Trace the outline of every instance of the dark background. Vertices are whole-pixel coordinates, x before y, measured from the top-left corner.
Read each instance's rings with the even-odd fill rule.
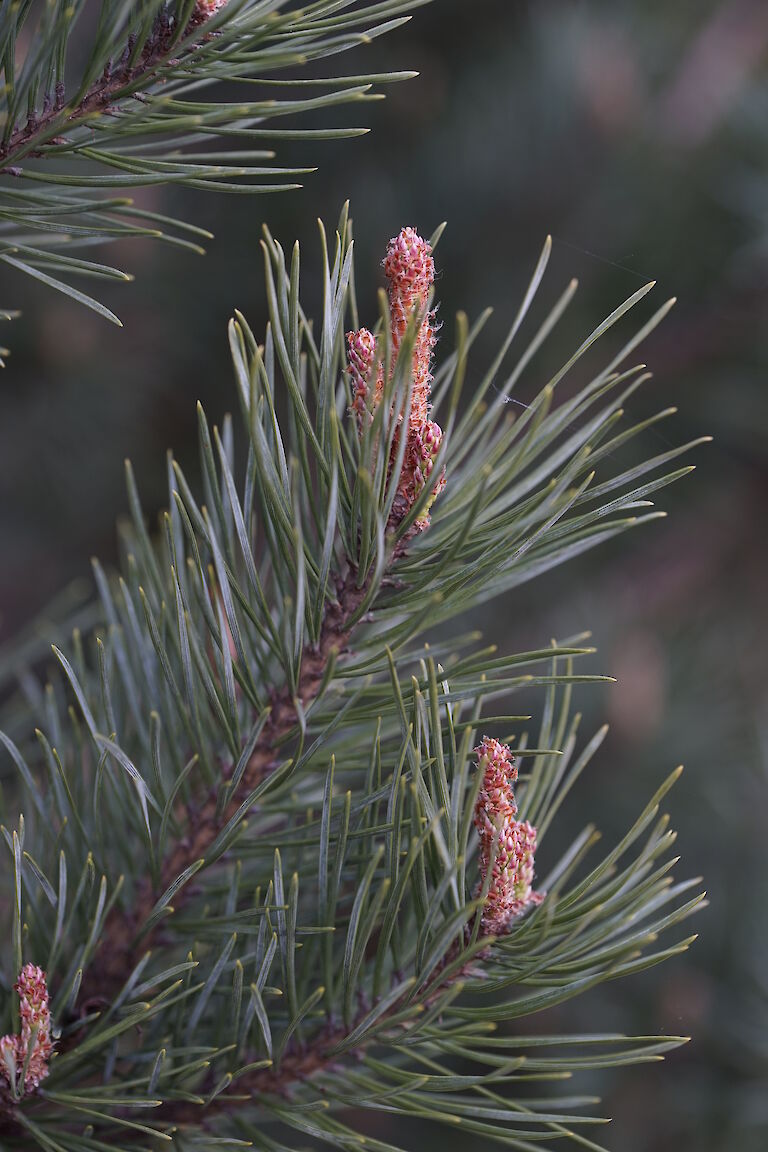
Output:
[[[300,192],[271,199],[154,192],[140,199],[211,227],[217,236],[204,259],[141,241],[108,253],[139,280],[104,296],[126,323],[122,332],[64,299],[8,277],[0,304],[23,306],[25,316],[2,331],[14,354],[0,381],[0,636],[10,638],[68,582],[88,579],[88,555],[115,559],[114,517],[125,509],[122,459],[132,457],[150,511],[163,503],[167,446],[195,473],[195,399],[216,419],[235,402],[224,327],[235,306],[261,331],[265,317],[259,237],[262,221],[287,245],[301,238],[303,283],[310,303],[317,280],[316,216],[333,225],[344,197],[353,200],[360,299],[372,320],[382,247],[404,222],[428,234],[443,218],[450,222],[438,252],[440,313],[450,341],[456,309],[496,308],[483,349],[488,354],[513,315],[547,231],[555,240],[540,316],[574,274],[582,287],[550,350],[549,370],[558,367],[592,326],[647,279],[659,280],[652,301],[676,294],[680,303],[642,351],[656,376],[629,404],[632,418],[675,404],[681,411],[643,441],[648,454],[708,432],[715,443],[692,454],[698,471],[660,497],[671,516],[507,596],[476,618],[504,647],[521,649],[591,628],[599,653],[593,666],[619,677],[615,687],[581,692],[585,733],[609,718],[612,733],[569,805],[573,826],[591,818],[609,835],[622,831],[668,771],[682,761],[688,768],[669,800],[686,874],[703,873],[712,903],[695,924],[702,936],[688,955],[627,984],[612,984],[551,1016],[550,1027],[693,1034],[693,1042],[667,1061],[574,1086],[604,1092],[614,1128],[598,1135],[617,1152],[758,1152],[768,1144],[768,679],[766,492],[768,480],[768,4],[763,0],[647,0],[609,4],[591,0],[436,0],[399,33],[336,63],[340,72],[414,67],[421,77],[390,89],[387,101],[341,112],[337,122],[370,124],[374,133],[361,139],[280,153],[321,165]],[[546,379],[533,374],[521,395]]]

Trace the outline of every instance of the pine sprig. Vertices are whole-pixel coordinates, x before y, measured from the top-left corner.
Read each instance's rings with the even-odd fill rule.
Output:
[[[314,169],[277,166],[272,145],[280,140],[319,140],[360,135],[366,128],[295,127],[294,119],[343,104],[360,105],[379,96],[372,88],[410,77],[408,72],[349,76],[301,77],[309,64],[367,43],[401,26],[425,0],[381,0],[377,3],[322,0],[303,7],[286,0],[232,0],[218,5],[196,0],[67,0],[45,3],[4,1],[0,6],[0,67],[4,81],[0,101],[0,262],[72,297],[117,324],[121,322],[102,302],[69,283],[72,277],[125,280],[132,278],[116,267],[71,255],[74,250],[145,235],[201,254],[201,242],[212,237],[205,229],[135,206],[124,190],[165,183],[232,193],[277,192],[301,187],[295,180]],[[213,86],[227,83],[227,99],[214,98]],[[84,63],[78,58],[84,41],[91,45]],[[292,71],[291,79],[279,79],[275,73]],[[76,60],[77,78],[71,79],[72,57]]]
[[[457,319],[457,346],[435,373],[433,414],[444,428],[434,467],[448,477],[425,532],[415,525],[431,486],[400,519],[392,515],[404,460],[401,427],[414,391],[409,366],[423,314],[411,316],[396,357],[384,302],[377,334],[382,364],[381,397],[368,429],[358,432],[344,354],[344,331],[358,311],[353,295],[351,227],[346,208],[325,259],[324,317],[312,326],[301,307],[298,247],[289,257],[268,233],[263,241],[270,321],[261,344],[239,314],[229,329],[238,398],[247,435],[247,461],[238,469],[230,420],[213,430],[199,413],[203,495],[196,496],[176,461],[169,462],[169,500],[157,540],[148,531],[132,471],[127,470],[132,523],[124,532],[122,576],[112,580],[96,565],[102,622],[57,652],[34,743],[3,736],[26,817],[3,828],[14,868],[3,873],[17,954],[46,965],[61,1039],[44,1086],[0,1115],[0,1132],[10,1148],[103,1149],[117,1130],[123,1148],[146,1148],[152,1134],[170,1136],[180,1149],[252,1142],[258,1147],[290,1149],[310,1136],[342,1149],[360,1143],[348,1106],[426,1118],[524,1150],[573,1136],[582,1147],[600,1148],[591,1134],[594,1100],[530,1096],[532,1080],[661,1057],[680,1037],[519,1037],[507,1025],[681,952],[692,940],[677,927],[703,903],[694,883],[671,881],[673,836],[660,809],[674,772],[618,845],[594,861],[597,833],[589,826],[559,860],[547,859],[549,827],[605,734],[582,743],[571,707],[576,686],[605,678],[577,671],[584,639],[508,656],[455,636],[430,647],[424,639],[435,626],[653,515],[647,497],[689,470],[669,466],[679,451],[622,470],[618,450],[647,426],[621,426],[622,404],[644,375],[624,363],[667,309],[662,307],[577,394],[557,404],[557,388],[567,371],[646,294],[637,292],[591,334],[529,408],[511,418],[504,400],[562,309],[557,307],[511,369],[504,360],[544,273],[547,243],[516,325],[476,391],[461,398],[473,344],[482,326]],[[481,781],[472,748],[489,726],[517,748],[519,815],[538,827],[538,891],[546,897],[495,939],[484,934],[473,813]],[[538,732],[509,706],[512,693],[539,688],[544,696]]]

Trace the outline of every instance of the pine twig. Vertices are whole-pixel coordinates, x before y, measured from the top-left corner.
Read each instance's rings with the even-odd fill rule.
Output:
[[[220,831],[237,812],[242,800],[279,766],[279,745],[289,736],[297,721],[296,701],[287,686],[273,696],[270,712],[256,748],[251,756],[239,785],[223,810],[219,812],[218,789],[211,790],[202,807],[185,812],[187,832],[177,843],[161,868],[159,883],[154,887],[148,877],[139,885],[131,908],[127,910],[116,904],[105,921],[98,958],[85,975],[79,998],[83,1014],[102,1002],[111,1002],[125,983],[136,964],[136,938],[160,895],[189,867],[205,857]],[[346,648],[353,630],[350,624],[366,595],[367,584],[357,587],[356,572],[351,568],[339,589],[337,600],[327,607],[319,642],[314,649],[305,652],[296,696],[304,708],[315,698],[321,686],[329,658]],[[162,920],[141,938],[142,951],[150,948],[161,928]],[[176,911],[189,893],[188,888],[179,891],[173,904]],[[223,780],[234,770],[232,764]]]
[[[289,1098],[294,1087],[334,1068],[350,1057],[359,1057],[374,1039],[364,1033],[359,1042],[338,1053],[337,1049],[363,1023],[370,1010],[366,1005],[348,1026],[335,1024],[331,1021],[309,1044],[294,1043],[277,1066],[260,1067],[237,1080],[237,1096],[248,1095],[250,1105],[253,1097],[268,1095]],[[223,1092],[202,1110],[201,1105],[188,1101],[173,1102],[162,1107],[157,1118],[175,1127],[187,1124],[206,1127],[223,1112],[231,1111],[236,1103]],[[440,996],[473,974],[478,957],[474,956],[456,971],[450,971],[458,949],[455,944],[445,956],[419,1000],[422,1014],[434,1006]],[[411,990],[406,988],[401,997],[393,1002],[381,1016],[381,1022],[397,1016]],[[407,1020],[397,1024],[405,1036],[410,1025]],[[379,1040],[379,1028],[375,1038]]]
[[[64,86],[58,84],[54,99],[40,116],[32,115],[23,126],[18,128],[4,141],[0,141],[0,174],[18,175],[20,170],[15,162],[25,157],[38,158],[44,155],[45,144],[60,142],[61,133],[68,128],[80,126],[95,114],[111,115],[120,101],[135,94],[137,83],[146,77],[159,65],[168,61],[178,42],[177,32],[167,15],[161,11],[156,19],[155,26],[137,60],[131,65],[132,47],[129,39],[119,62],[106,70],[91,87],[74,109],[66,110]],[[205,21],[205,17],[193,14],[185,32],[191,33]]]

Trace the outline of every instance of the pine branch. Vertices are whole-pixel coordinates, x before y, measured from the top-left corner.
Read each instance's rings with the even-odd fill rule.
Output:
[[[20,160],[43,157],[48,144],[65,146],[67,141],[60,138],[65,130],[76,128],[88,122],[93,116],[114,115],[120,102],[140,89],[148,79],[156,83],[155,69],[168,59],[176,46],[178,35],[166,12],[161,12],[138,58],[134,59],[133,45],[127,44],[119,61],[105,70],[73,107],[67,107],[64,83],[59,83],[54,100],[48,97],[41,114],[33,113],[25,123],[15,128],[0,144],[0,175],[22,175],[17,165]],[[204,19],[192,17],[190,31],[202,25]]]
[[[271,1062],[237,1078],[237,1092],[252,1099],[266,1096],[281,1097],[290,1101],[293,1089],[329,1071],[343,1074],[349,1059],[357,1060],[363,1052],[382,1043],[382,1034],[391,1045],[407,1039],[412,1019],[400,1019],[415,981],[401,981],[392,988],[384,1003],[375,1010],[363,1006],[349,1025],[330,1022],[307,1044],[294,1041],[277,1065]],[[442,1002],[446,994],[462,990],[468,978],[479,975],[476,956],[456,967],[454,963],[458,949],[454,948],[421,992],[420,1003],[422,1011],[426,1013]],[[173,1129],[187,1125],[199,1127],[201,1120],[199,1103],[181,1102],[165,1106],[159,1120]],[[214,1097],[204,1110],[202,1121],[206,1128],[232,1107],[232,1101],[225,1092]],[[200,1095],[207,1096],[215,1089],[216,1074],[212,1072]],[[480,954],[488,954],[493,940],[481,941]],[[375,1028],[368,1024],[375,1015]]]
[[[358,587],[355,573],[351,572],[338,588],[337,603],[327,606],[318,645],[304,655],[296,696],[286,687],[274,694],[265,717],[259,740],[235,789],[230,789],[225,807],[219,802],[220,788],[212,789],[202,806],[189,805],[178,819],[185,832],[163,863],[158,882],[154,886],[148,876],[140,884],[128,913],[116,904],[104,923],[98,956],[98,967],[93,966],[80,989],[80,1000],[88,1008],[114,1000],[135,967],[138,942],[143,950],[152,948],[155,937],[162,932],[163,921],[159,920],[147,933],[140,930],[150,918],[157,900],[182,876],[205,859],[220,833],[238,814],[244,801],[280,766],[281,747],[293,733],[299,720],[297,701],[303,713],[314,702],[326,678],[329,662],[345,651],[352,632],[351,622],[366,596],[366,586]],[[189,892],[183,888],[173,892],[173,911],[178,912]],[[235,768],[234,763],[221,774],[225,788]]]
[[[316,2],[304,8],[285,0],[230,0],[219,4],[200,0],[110,0],[13,4],[6,0],[0,7],[0,68],[5,82],[0,93],[0,262],[66,294],[118,325],[120,319],[97,299],[69,284],[72,276],[125,281],[133,278],[118,268],[73,256],[74,249],[136,236],[152,237],[199,254],[211,232],[136,206],[122,193],[141,186],[170,184],[233,193],[277,192],[301,187],[294,179],[314,169],[276,166],[271,145],[278,140],[341,138],[361,135],[367,128],[268,127],[269,121],[377,98],[371,88],[411,77],[411,72],[301,79],[308,64],[368,43],[398,28],[425,0]],[[97,18],[89,53],[73,53],[76,29],[90,11]],[[207,94],[212,85],[226,83],[245,94],[241,100],[213,100]],[[233,151],[217,151],[215,145],[223,136],[233,139]],[[69,57],[76,54],[81,74],[72,80]],[[276,79],[274,72],[297,69],[292,79]],[[282,98],[285,86],[300,89],[295,99]],[[262,98],[253,100],[253,85],[258,84]],[[114,187],[121,195],[105,196]]]
[[[704,904],[694,881],[671,881],[673,835],[659,806],[678,773],[672,773],[620,842],[592,864],[597,832],[588,826],[558,861],[547,861],[549,830],[564,800],[600,747],[604,731],[582,743],[570,699],[577,686],[606,678],[578,673],[585,638],[506,656],[447,630],[431,647],[421,638],[468,609],[652,516],[648,497],[688,472],[674,465],[680,448],[623,468],[620,450],[649,423],[621,424],[628,398],[644,376],[623,364],[667,309],[663,306],[587,384],[556,404],[556,386],[605,333],[645,297],[638,292],[595,329],[529,407],[509,418],[505,398],[555,321],[549,316],[510,370],[501,366],[544,273],[547,243],[507,342],[461,407],[469,354],[482,326],[458,317],[456,349],[432,367],[432,247],[407,230],[390,245],[379,325],[349,339],[356,358],[345,356],[345,329],[356,323],[350,222],[344,209],[332,251],[324,234],[323,316],[312,325],[300,305],[298,248],[289,258],[267,232],[264,244],[269,323],[261,344],[238,314],[229,337],[249,455],[238,471],[232,422],[212,429],[200,410],[201,497],[171,460],[167,509],[153,540],[129,469],[130,526],[124,530],[122,576],[113,581],[95,566],[102,622],[84,635],[75,630],[40,697],[34,688],[16,731],[37,725],[36,746],[0,733],[25,816],[1,829],[12,865],[0,872],[1,905],[10,909],[11,974],[27,959],[46,966],[52,1019],[63,1031],[47,1079],[27,1088],[23,1063],[31,1041],[11,1015],[2,1042],[0,1135],[9,1148],[102,1152],[106,1141],[135,1152],[176,1124],[185,1150],[239,1138],[271,1150],[309,1136],[343,1149],[358,1144],[350,1106],[427,1118],[522,1148],[579,1136],[576,1125],[598,1123],[588,1098],[531,1099],[520,1083],[562,1072],[658,1058],[683,1038],[526,1037],[504,1026],[680,953],[694,937],[658,942]],[[513,693],[542,693],[538,732],[510,704]]]

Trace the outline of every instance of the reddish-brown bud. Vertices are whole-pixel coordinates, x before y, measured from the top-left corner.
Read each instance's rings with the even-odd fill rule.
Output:
[[[542,896],[532,891],[536,845],[536,829],[527,821],[516,821],[517,807],[512,786],[517,778],[517,771],[508,746],[486,736],[477,749],[478,769],[484,773],[476,805],[474,819],[480,842],[479,862],[480,874],[479,891],[488,881],[488,889],[482,916],[482,928],[488,935],[500,935],[508,931],[511,920],[533,903],[540,903]]]
[[[442,438],[441,427],[429,419],[432,357],[436,339],[435,314],[433,310],[423,315],[414,343],[410,365],[412,382],[410,407],[406,419],[397,417],[401,424],[391,451],[393,460],[399,451],[399,436],[406,435],[406,445],[393,512],[394,519],[399,522],[406,516],[427,485],[431,486],[430,494],[413,526],[422,531],[430,522],[429,511],[435,499],[445,487],[445,474],[443,469],[436,481],[432,474]],[[413,228],[407,227],[389,242],[383,268],[387,279],[394,364],[397,359],[411,317],[426,308],[435,273],[431,246]],[[375,354],[375,339],[366,328],[347,334],[349,375],[353,388],[352,410],[356,415],[360,431],[364,428],[366,414],[372,412],[380,401],[383,389],[383,374],[380,366],[374,383],[372,379]]]
[[[0,1072],[9,1084],[15,1085],[16,1092],[20,1095],[34,1091],[49,1074],[49,1061],[53,1051],[51,1018],[45,974],[41,968],[31,963],[22,968],[14,988],[19,997],[19,1012],[21,1020],[21,1034],[16,1036],[6,1035],[0,1039]],[[26,1066],[24,1084],[17,1082]]]

